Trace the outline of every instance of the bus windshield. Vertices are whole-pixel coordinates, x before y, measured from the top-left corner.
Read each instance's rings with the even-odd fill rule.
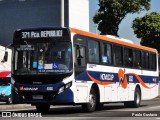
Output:
[[[0,78],[0,86],[9,86],[11,83],[11,78],[7,77],[3,78]]]
[[[14,51],[15,56],[14,59],[15,59],[14,71],[16,75],[27,75],[46,74],[60,74],[71,73],[73,68],[72,67],[72,58],[71,43],[69,42],[53,42],[51,43],[42,43],[30,44],[26,43],[25,45],[16,45]]]

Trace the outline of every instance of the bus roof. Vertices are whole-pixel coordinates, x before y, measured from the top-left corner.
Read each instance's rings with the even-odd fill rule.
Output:
[[[106,37],[112,38],[117,40],[126,42],[134,44],[133,41],[119,37],[111,35],[106,35]]]
[[[143,50],[146,50],[152,52],[157,52],[157,50],[152,48],[147,47],[136,44],[130,43],[125,41],[121,41],[116,39],[112,37],[104,36],[92,33],[80,30],[74,28],[70,28],[71,32],[86,36],[95,38],[103,40],[114,43],[120,44],[126,46],[135,48]]]

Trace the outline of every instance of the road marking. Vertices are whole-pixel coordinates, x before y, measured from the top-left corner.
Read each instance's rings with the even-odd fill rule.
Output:
[[[156,118],[156,119],[160,119],[160,118]]]
[[[153,107],[148,107],[151,108],[159,108],[160,106],[155,106]]]
[[[106,110],[103,112],[100,111],[96,113],[94,111],[94,115],[93,113],[87,114],[88,113],[84,114],[78,116],[90,116],[103,114],[102,115],[105,113],[105,114],[110,113],[114,113],[112,112],[106,112]]]

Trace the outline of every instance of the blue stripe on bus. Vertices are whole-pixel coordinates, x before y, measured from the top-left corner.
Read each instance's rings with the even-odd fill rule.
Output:
[[[76,80],[81,81],[92,81],[87,74],[87,73],[88,72],[92,77],[102,82],[119,82],[118,77],[118,73],[103,72],[91,71],[87,71],[87,72],[84,72],[77,76],[76,75]],[[158,83],[159,79],[159,77],[155,76],[149,76],[139,75],[139,76],[143,81],[145,83]],[[139,83],[139,82],[136,77],[137,76],[135,76],[131,74],[126,74],[127,79],[129,83]],[[114,79],[108,78],[113,75],[114,77],[112,78]],[[106,76],[106,80],[105,78]],[[103,78],[105,79],[102,79]]]

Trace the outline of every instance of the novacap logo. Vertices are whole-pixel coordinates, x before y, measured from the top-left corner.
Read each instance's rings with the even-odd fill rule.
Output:
[[[20,90],[22,91],[26,90],[24,91],[37,91],[39,89],[36,87],[26,87],[20,86]]]
[[[114,79],[114,75],[112,74],[100,74],[100,79],[103,80],[108,80],[112,81]]]

